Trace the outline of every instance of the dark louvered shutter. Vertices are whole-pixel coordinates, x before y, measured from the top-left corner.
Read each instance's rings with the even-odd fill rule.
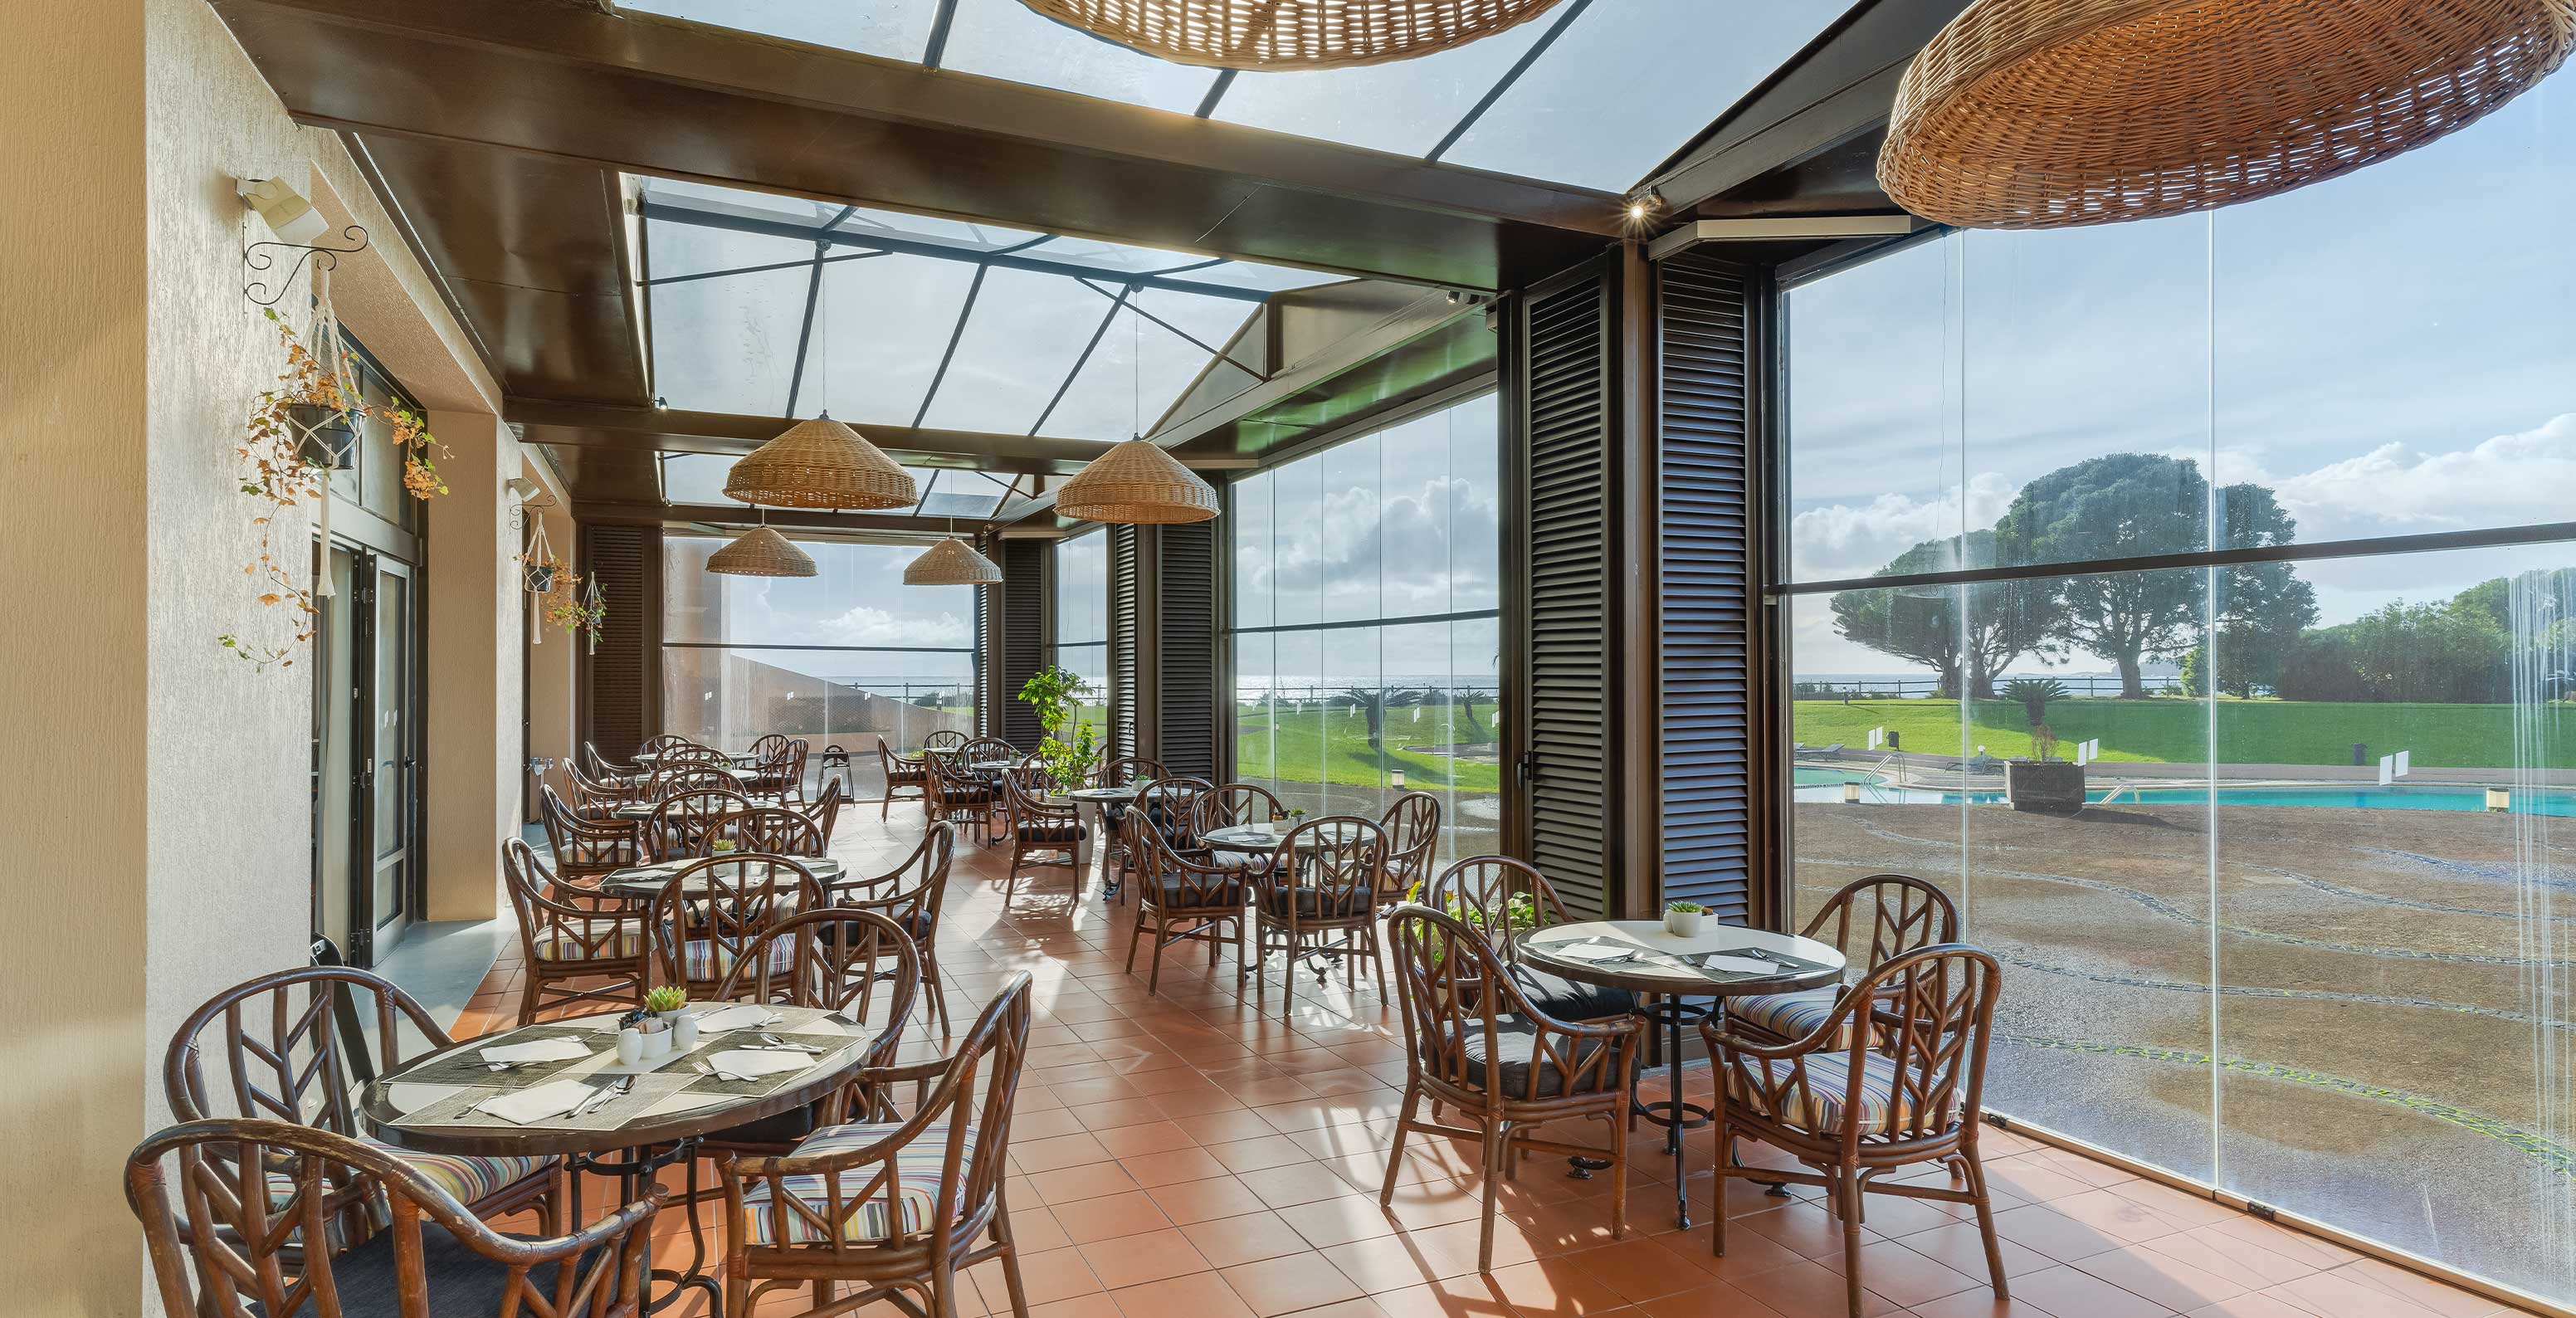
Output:
[[[1749,573],[1747,426],[1747,287],[1743,267],[1713,257],[1689,253],[1657,266],[1661,607],[1662,896],[1703,902],[1732,923],[1750,919],[1752,713],[1749,630],[1754,604]]]
[[[1003,541],[1003,572],[999,680],[995,693],[1003,708],[997,721],[1000,735],[1024,752],[1034,750],[1045,735],[1033,707],[1016,697],[1023,685],[1045,665],[1049,639],[1046,634],[1047,598],[1051,587],[1047,570],[1048,542],[1035,539],[1012,539]]]
[[[990,735],[989,718],[993,711],[989,640],[992,629],[990,615],[998,605],[1001,592],[1000,587],[976,586],[976,604],[974,610],[972,642],[973,689],[975,696],[972,724],[974,735]]]
[[[582,650],[582,734],[610,758],[623,759],[635,753],[646,736],[658,731],[660,698],[659,612],[662,534],[659,528],[627,525],[585,524],[579,529],[581,572],[599,587],[607,611],[597,647]]]
[[[1611,702],[1609,490],[1611,285],[1597,272],[1537,288],[1521,302],[1519,333],[1525,571],[1527,751],[1532,775],[1524,799],[1529,855],[1577,918],[1599,917],[1607,909],[1609,889],[1607,793]]]
[[[1158,640],[1154,669],[1159,715],[1158,755],[1171,774],[1220,781],[1216,776],[1215,735],[1215,526],[1214,522],[1161,526],[1154,537],[1157,548],[1154,575]]]
[[[1137,754],[1138,740],[1140,650],[1141,534],[1139,527],[1113,524],[1108,529],[1109,615],[1108,658],[1110,690],[1109,727],[1109,754],[1112,758]]]

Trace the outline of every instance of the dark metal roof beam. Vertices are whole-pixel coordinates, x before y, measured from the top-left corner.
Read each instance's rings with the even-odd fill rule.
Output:
[[[833,530],[867,533],[911,534],[931,538],[943,537],[945,519],[904,515],[773,508],[763,511],[743,504],[667,504],[575,500],[571,504],[572,515],[581,522],[653,525],[687,523],[715,527],[748,527],[759,523],[786,530]]]
[[[1134,291],[1132,286],[1117,294],[1114,302],[1128,306],[1137,314],[1165,329],[1215,358],[1223,359],[1256,378],[1266,378],[1266,373],[1251,367],[1234,358],[1223,349],[1208,344],[1186,331],[1146,309],[1139,303],[1128,302],[1128,297]],[[1083,284],[1105,297],[1111,296],[1108,291],[1092,280],[1084,279]]]
[[[505,400],[504,419],[522,430],[527,443],[613,449],[636,453],[748,453],[777,435],[784,426],[778,417],[555,401],[516,397]],[[906,465],[961,468],[1006,473],[1070,474],[1104,451],[1101,443],[1059,438],[910,428],[862,423],[859,428],[884,451]]]
[[[1150,274],[1124,274],[1077,263],[1019,255],[1008,249],[977,251],[940,243],[873,233],[862,235],[838,233],[809,226],[647,200],[640,203],[639,214],[648,219],[802,240],[881,249],[892,252],[1076,278],[1108,279],[1172,292],[1253,302],[1267,301],[1268,292]]]
[[[771,272],[777,270],[802,268],[814,263],[827,264],[861,260],[887,255],[883,250],[853,252],[821,257],[811,261],[803,259],[652,278],[641,281],[647,288],[746,274]]]

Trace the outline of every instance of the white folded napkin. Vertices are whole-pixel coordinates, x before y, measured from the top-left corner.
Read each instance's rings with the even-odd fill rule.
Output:
[[[555,1037],[521,1043],[487,1047],[480,1050],[480,1055],[486,1063],[523,1063],[576,1059],[591,1056],[593,1051],[576,1039]]]
[[[396,1111],[402,1113],[416,1112],[464,1091],[466,1086],[456,1085],[392,1082],[386,1086],[385,1101]]]
[[[706,1060],[715,1070],[734,1076],[751,1078],[806,1069],[814,1063],[817,1055],[791,1050],[766,1050],[730,1049],[714,1054]]]
[[[768,1007],[757,1004],[734,1004],[699,1015],[699,1024],[702,1031],[717,1032],[759,1027],[770,1021],[776,1014]]]
[[[1574,960],[1592,962],[1617,959],[1638,954],[1644,950],[1636,946],[1601,942],[1584,942],[1580,943],[1550,945],[1545,949],[1548,953]]]
[[[1720,972],[1750,974],[1769,974],[1778,972],[1778,967],[1772,963],[1750,958],[1712,954],[1699,959],[1699,963],[1704,969]]]
[[[522,1125],[564,1115],[594,1095],[595,1087],[575,1080],[559,1080],[488,1100],[476,1105],[476,1110]]]

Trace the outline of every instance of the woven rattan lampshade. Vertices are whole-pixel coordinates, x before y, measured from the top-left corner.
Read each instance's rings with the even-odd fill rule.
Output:
[[[1250,70],[1317,69],[1365,65],[1412,58],[1463,45],[1523,23],[1554,7],[1561,0],[1022,0],[1035,12],[1155,57],[1178,63]]]
[[[1117,444],[1068,481],[1057,493],[1056,512],[1071,519],[1124,524],[1166,524],[1204,521],[1218,516],[1219,504],[1215,490],[1161,448],[1138,438]]]
[[[727,496],[757,505],[808,508],[868,510],[912,507],[919,501],[915,481],[903,468],[853,429],[825,415],[800,422],[733,464],[723,490]]]
[[[1004,575],[1000,567],[959,538],[951,537],[931,547],[906,566],[903,578],[905,584],[919,586],[968,585],[990,585],[1003,583]]]
[[[1877,175],[1888,195],[1919,216],[1957,225],[1994,228],[2068,227],[2191,212],[2288,191],[2405,151],[2465,126],[2532,86],[2562,62],[2576,38],[2576,0],[1976,0],[1921,51],[1903,76]]]
[[[818,573],[814,561],[773,529],[759,525],[708,557],[706,568],[709,573],[769,577],[812,577]]]

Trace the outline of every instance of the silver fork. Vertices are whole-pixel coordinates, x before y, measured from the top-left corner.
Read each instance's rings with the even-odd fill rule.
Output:
[[[771,1045],[774,1049],[814,1054],[819,1054],[825,1050],[812,1046],[783,1040],[771,1033],[763,1032],[757,1036],[766,1044]]]

